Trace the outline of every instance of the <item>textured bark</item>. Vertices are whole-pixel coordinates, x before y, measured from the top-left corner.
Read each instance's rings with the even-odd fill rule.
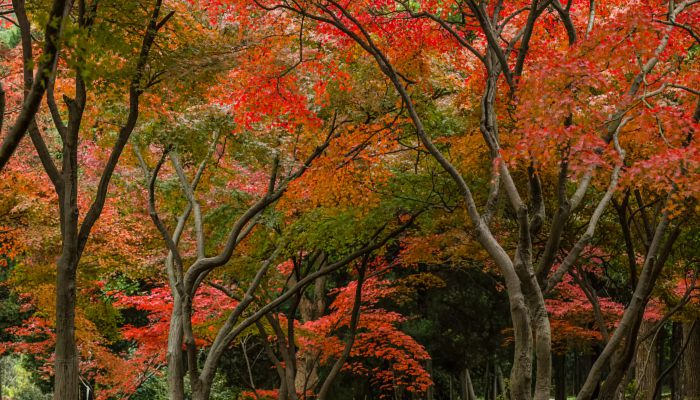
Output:
[[[168,394],[170,400],[184,400],[185,396],[184,383],[184,367],[183,362],[182,339],[183,335],[182,330],[182,308],[178,306],[179,302],[178,296],[174,295],[173,302],[173,310],[171,314],[170,326],[168,338],[168,345],[166,357],[168,368]]]
[[[54,400],[78,400],[80,391],[77,348],[75,338],[76,271],[77,260],[72,251],[66,251],[59,260],[56,284],[56,331]]]
[[[78,161],[77,157],[78,137],[82,115],[85,106],[84,87],[80,79],[76,79],[76,99],[69,103],[69,117],[68,130],[63,145],[63,161],[62,170],[63,190],[59,192],[62,245],[61,255],[57,264],[56,291],[56,330],[54,400],[78,400],[80,393],[77,346],[75,340],[75,317],[77,268],[80,258],[78,247],[78,219],[79,215],[77,199],[78,195]]]
[[[655,386],[658,375],[658,360],[655,342],[655,335],[639,344],[636,355],[635,368],[635,377],[637,394],[636,398],[640,400],[652,400]],[[644,320],[639,331],[639,337],[646,335],[651,331],[655,324],[653,322]]]
[[[683,400],[700,400],[700,322],[696,322],[694,329],[691,329],[692,323],[683,324],[683,333],[684,341],[687,341],[687,346],[683,354],[682,363],[683,378],[684,382],[683,387]]]

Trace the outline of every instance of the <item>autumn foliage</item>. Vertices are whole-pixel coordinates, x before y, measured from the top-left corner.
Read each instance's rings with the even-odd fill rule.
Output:
[[[700,365],[698,268],[700,173],[700,3],[696,1],[472,0],[457,1],[361,0],[260,0],[38,1],[0,0],[0,352],[43,391],[71,399],[252,399],[439,398],[528,400],[614,398],[628,392],[638,399],[652,399],[665,390],[698,399],[687,365]],[[666,369],[641,368],[643,358]]]

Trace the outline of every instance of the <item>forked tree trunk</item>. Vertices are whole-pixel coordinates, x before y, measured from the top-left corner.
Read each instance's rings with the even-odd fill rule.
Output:
[[[502,371],[499,365],[497,363],[496,365],[496,384],[497,392],[496,390],[497,396],[502,395],[504,399],[508,399],[508,393],[506,393],[505,384]]]
[[[460,379],[461,389],[460,396],[462,400],[476,400],[475,392],[473,387],[473,383],[471,378],[469,369],[465,368],[463,372],[460,375]]]
[[[57,263],[56,288],[56,324],[54,400],[79,400],[80,396],[79,367],[78,354],[75,336],[75,316],[77,276],[77,269],[80,257],[78,247],[78,222],[79,212],[77,203],[78,179],[78,161],[77,156],[78,136],[84,103],[81,96],[76,96],[77,100],[70,104],[69,133],[64,140],[62,153],[64,158],[62,172],[64,188],[59,195],[59,209],[61,226],[62,246],[61,255]]]

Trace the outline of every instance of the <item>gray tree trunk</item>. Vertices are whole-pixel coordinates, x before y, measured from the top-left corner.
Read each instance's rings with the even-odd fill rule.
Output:
[[[471,378],[469,369],[465,368],[463,372],[460,375],[460,381],[461,389],[460,396],[462,400],[476,400],[475,392],[473,387],[473,383]]]
[[[184,374],[182,342],[183,333],[182,320],[182,309],[179,305],[181,304],[179,297],[173,289],[173,309],[171,315],[170,326],[168,338],[168,345],[166,357],[168,368],[168,392],[170,400],[184,400],[185,396],[184,385]]]

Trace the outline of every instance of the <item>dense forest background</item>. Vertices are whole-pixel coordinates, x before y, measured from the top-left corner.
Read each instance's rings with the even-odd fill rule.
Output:
[[[503,400],[700,400],[700,290],[697,285],[700,256],[700,150],[696,133],[700,126],[700,0],[0,0],[0,399],[133,399],[348,400],[352,399]]]

